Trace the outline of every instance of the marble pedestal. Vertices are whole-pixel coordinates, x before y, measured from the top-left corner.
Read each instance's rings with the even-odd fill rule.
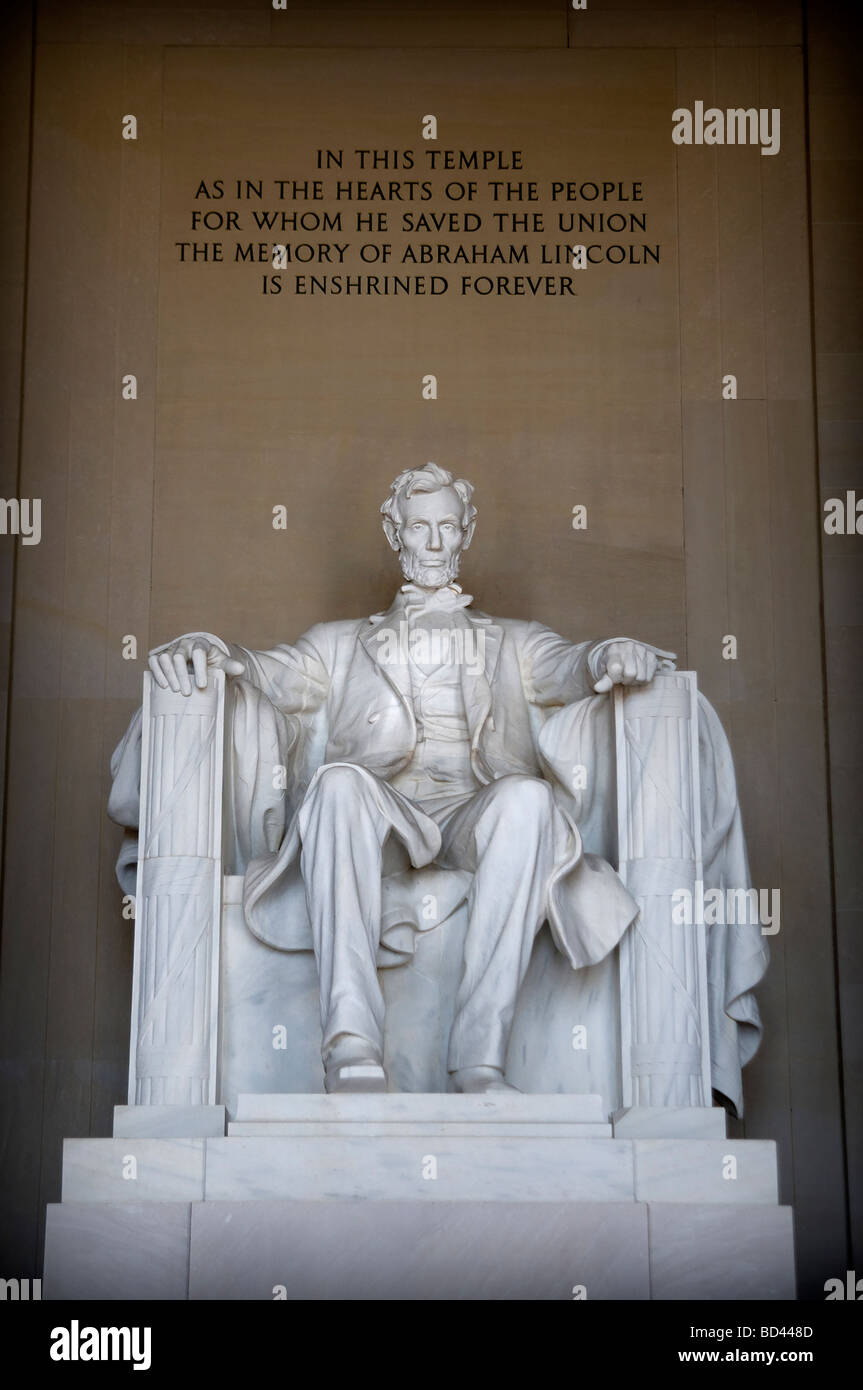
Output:
[[[114,1138],[65,1141],[62,1202],[48,1208],[43,1296],[82,1299],[784,1299],[794,1297],[791,1209],[778,1206],[775,1144],[724,1138],[720,1113],[708,1112],[679,1131],[665,1134],[655,1114],[630,1112],[610,1125],[598,1096],[497,1094],[493,1095],[242,1095],[224,1134],[218,1107],[168,1110],[117,1107]]]

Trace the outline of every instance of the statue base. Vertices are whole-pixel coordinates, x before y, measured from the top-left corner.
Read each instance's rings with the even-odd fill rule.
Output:
[[[624,1137],[607,1123],[599,1096],[491,1094],[481,1095],[243,1095],[225,1134],[213,1135],[216,1106],[193,1129],[186,1106],[173,1117],[154,1107],[117,1107],[114,1138],[65,1141],[62,1202],[48,1207],[43,1289],[48,1299],[435,1299],[713,1299],[758,1300],[795,1297],[791,1208],[778,1206],[775,1144],[767,1141],[701,1137]],[[656,1117],[640,1116],[656,1136]]]

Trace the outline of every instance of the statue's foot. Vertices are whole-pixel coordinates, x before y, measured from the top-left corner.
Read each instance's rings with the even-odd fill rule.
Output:
[[[462,1093],[481,1093],[493,1091],[505,1091],[518,1093],[518,1089],[507,1082],[501,1070],[491,1066],[476,1066],[459,1069],[452,1073],[455,1090]]]
[[[355,1043],[345,1038],[336,1046],[325,1061],[325,1088],[328,1093],[345,1092],[378,1093],[387,1091],[387,1077],[379,1059],[373,1055],[370,1044],[363,1045],[363,1039],[357,1039]]]
[[[325,1088],[327,1093],[348,1092],[378,1093],[387,1091],[387,1078],[383,1068],[378,1062],[351,1062],[325,1068]]]

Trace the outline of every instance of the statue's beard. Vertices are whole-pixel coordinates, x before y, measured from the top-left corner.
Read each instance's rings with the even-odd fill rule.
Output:
[[[439,565],[430,565],[423,563],[415,553],[402,549],[399,556],[403,574],[408,581],[424,588],[441,588],[453,582],[459,573],[459,554],[451,555]]]

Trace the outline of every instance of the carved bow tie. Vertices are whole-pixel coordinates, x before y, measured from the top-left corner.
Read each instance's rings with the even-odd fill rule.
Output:
[[[459,585],[453,583],[431,591],[426,591],[411,583],[407,583],[401,586],[400,592],[404,597],[405,612],[409,618],[417,613],[432,611],[450,612],[467,607],[474,600],[472,595],[462,593]]]

